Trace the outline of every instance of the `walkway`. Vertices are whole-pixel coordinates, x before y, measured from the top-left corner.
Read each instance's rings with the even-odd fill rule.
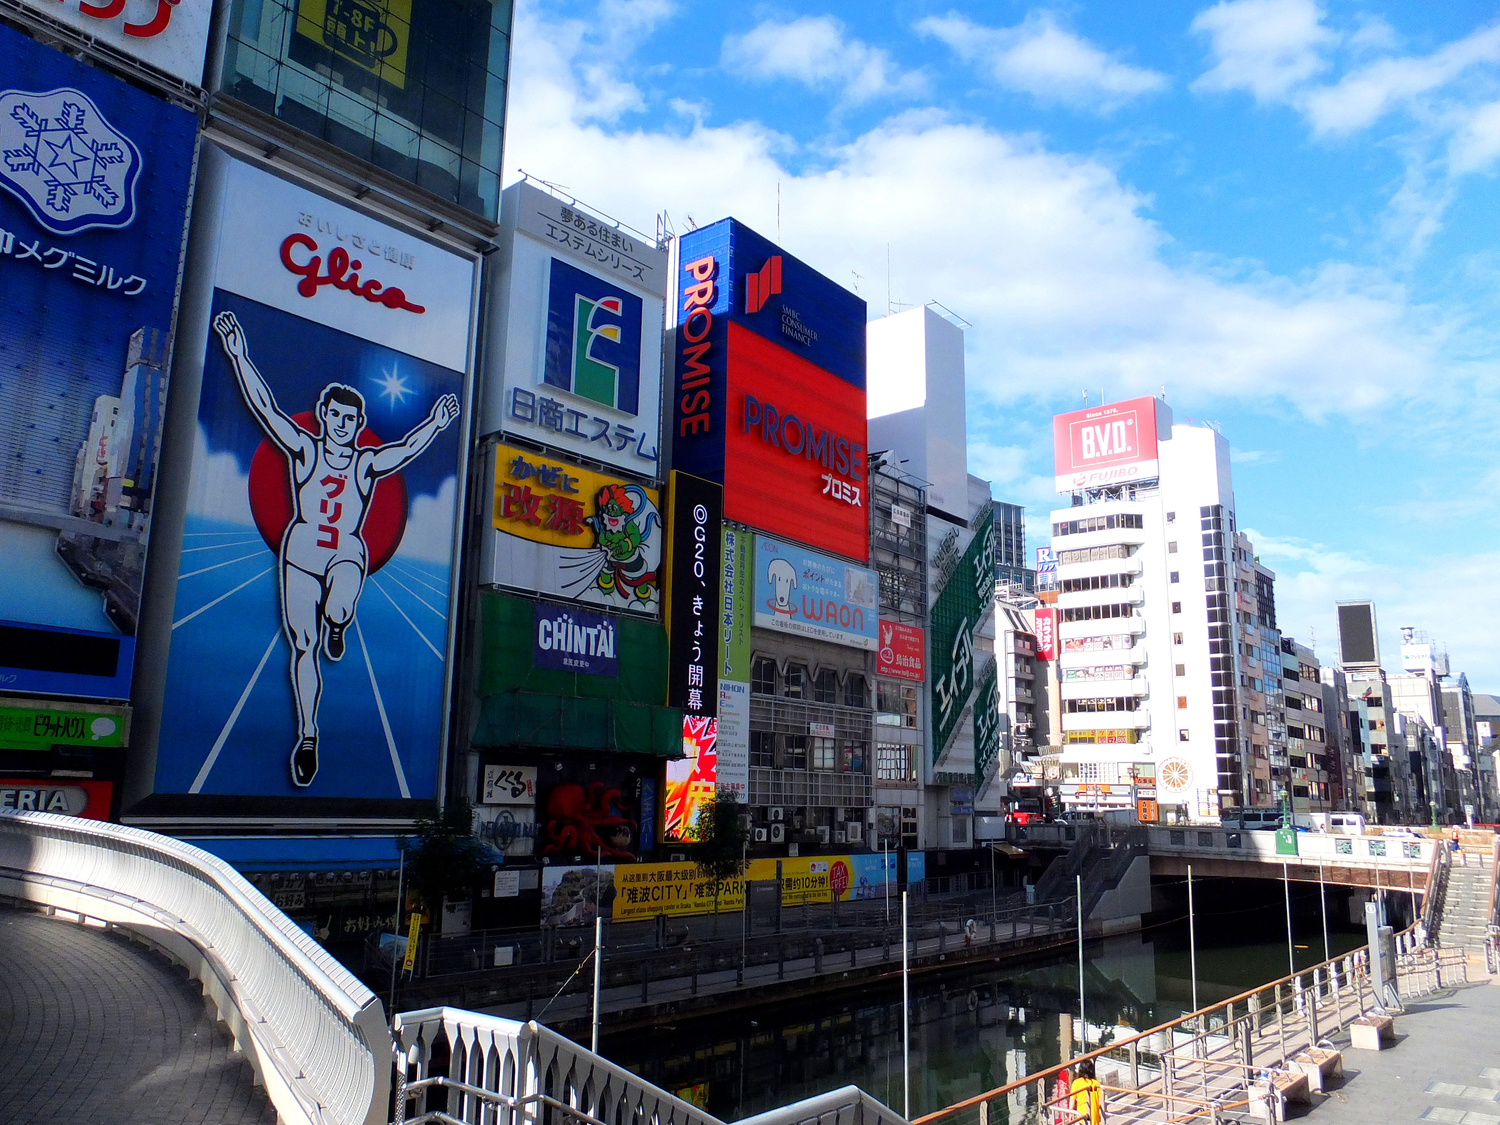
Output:
[[[196,984],[166,960],[111,933],[8,908],[0,908],[0,943],[5,963],[0,975],[0,1099],[6,1121],[80,1121],[145,1125],[232,1125],[276,1122],[270,1102],[254,1084],[251,1066],[234,1050],[228,1032],[214,1021]]]

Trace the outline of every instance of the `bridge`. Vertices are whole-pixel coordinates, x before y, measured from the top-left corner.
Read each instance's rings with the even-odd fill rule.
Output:
[[[723,1125],[713,1117],[538,1024],[441,1006],[388,1015],[378,998],[227,864],[188,844],[132,828],[45,814],[0,812],[0,913],[15,951],[35,950],[33,967],[16,966],[12,977],[49,978],[54,995],[73,989],[76,1010],[132,1004],[110,992],[122,964],[136,965],[140,994],[183,994],[185,971],[223,1027],[220,1035],[196,1033],[198,1056],[163,1055],[129,1086],[89,1078],[90,1066],[158,1028],[127,1010],[112,1022],[78,1023],[68,1044],[55,1031],[77,1012],[56,1012],[51,1034],[10,1034],[1,1100],[13,1110],[23,1090],[55,1118],[71,1086],[126,1090],[134,1098],[164,1087],[162,1119],[377,1125],[402,1122],[567,1119],[579,1125]],[[1132,1121],[1209,1118],[1234,1100],[1254,1103],[1259,1076],[1292,1068],[1296,1053],[1348,1028],[1373,1005],[1365,959],[1357,954],[1266,986],[1256,993],[1097,1050],[1115,1064],[1113,1090]],[[1402,841],[1398,853],[1340,848],[1337,839],[1299,835],[1297,856],[1277,854],[1274,834],[1167,828],[1078,836],[1052,879],[1053,889],[1079,880],[1092,851],[1084,903],[1089,914],[1129,894],[1129,882],[1147,865],[1224,864],[1227,873],[1249,864],[1262,878],[1297,868],[1303,877],[1424,892],[1423,923],[1401,937],[1402,977],[1410,993],[1483,966],[1441,944],[1448,855],[1431,841]],[[850,1086],[749,1119],[756,1125],[904,1125],[901,1116]],[[977,1097],[931,1119],[988,1125],[993,1112],[1010,1121],[1044,1120],[1046,1074]],[[1494,856],[1486,880],[1463,885],[1469,898],[1488,892],[1486,919],[1493,915]],[[1185,1118],[1186,1083],[1213,1094]],[[46,1002],[18,992],[13,1012]],[[192,1005],[178,1004],[176,1023],[193,1024]],[[78,966],[91,961],[109,970],[83,976]],[[1067,927],[1054,909],[1050,926]]]

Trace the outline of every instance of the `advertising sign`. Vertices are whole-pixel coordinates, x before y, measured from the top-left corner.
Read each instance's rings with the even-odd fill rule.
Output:
[[[1158,474],[1158,409],[1164,413],[1165,428],[1170,432],[1170,415],[1163,404],[1151,396],[1054,416],[1055,482],[1057,491],[1066,492],[1155,478]]]
[[[668,842],[692,841],[698,837],[700,815],[716,794],[718,778],[717,737],[717,720],[713,718],[683,716],[683,758],[667,761],[663,839]]]
[[[1034,614],[1035,622],[1034,626],[1037,645],[1036,658],[1043,661],[1056,660],[1057,652],[1056,611],[1049,607],[1039,607]]]
[[[559,759],[560,770],[548,766],[542,773],[543,790],[538,803],[538,855],[555,864],[586,862],[635,862],[643,849],[641,828],[642,790],[647,781],[621,755],[607,760]]]
[[[975,693],[974,714],[974,789],[979,792],[998,761],[1001,745],[1000,719],[1002,711],[998,682],[998,662],[991,662]]]
[[[751,571],[753,563],[753,534],[725,524],[722,531],[723,554],[723,584],[720,607],[722,629],[717,736],[717,782],[719,788],[733,795],[742,803],[748,803],[750,725],[749,721],[751,640]]]
[[[466,260],[246,165],[205,151],[215,189],[198,206],[218,216],[218,242],[199,249],[213,260],[213,283],[157,764],[157,793],[425,798],[434,792],[442,740],[458,483],[464,474],[463,396],[474,267]]]
[[[934,604],[930,616],[933,676],[929,699],[934,727],[932,748],[934,764],[946,748],[974,688],[974,635],[993,602],[996,560],[993,507],[987,507],[981,523]]]
[[[490,848],[508,858],[533,856],[537,831],[535,808],[514,805],[489,806],[474,806],[474,835]]]
[[[112,792],[112,782],[87,779],[24,779],[0,777],[0,810],[32,811],[77,816],[88,819],[109,821]]]
[[[19,0],[22,5],[77,30],[97,42],[194,87],[203,86],[203,72],[212,7],[206,0],[113,0],[98,5],[81,0]]]
[[[733,795],[743,804],[748,804],[750,711],[750,688],[749,683],[721,680],[719,687],[719,713],[717,723],[717,784],[719,789]]]
[[[879,647],[878,576],[873,570],[839,561],[760,535],[756,539],[753,604],[755,625],[867,650]]]
[[[667,609],[669,653],[668,704],[682,709],[686,718],[714,717],[718,699],[719,641],[718,609],[722,590],[722,488],[707,481],[674,470],[671,476],[671,545],[670,596]]]
[[[481,799],[484,805],[534,805],[536,797],[537,768],[533,766],[492,765],[484,766]]]
[[[1049,547],[1038,547],[1036,551],[1036,589],[1040,591],[1053,591],[1058,589],[1058,561],[1055,551]]]
[[[0,151],[0,358],[0,417],[4,417],[4,457],[0,459],[0,667],[0,684],[9,690],[116,699],[129,698],[140,597],[152,514],[185,215],[197,124],[194,116],[0,25]],[[68,7],[51,3],[60,19]]]
[[[488,572],[494,584],[653,617],[660,616],[663,530],[658,491],[501,443],[496,447],[492,541],[487,546]]]
[[[549,866],[541,870],[541,921],[544,926],[573,927],[591,925],[601,910],[608,916],[617,897],[614,884],[616,869],[612,864],[572,867]],[[638,866],[620,867],[621,872],[641,870]]]
[[[864,339],[865,303],[731,219],[686,234],[680,241],[681,268],[674,284],[676,330],[670,432],[675,466],[724,484],[726,517],[863,561],[868,558]]]
[[[114,748],[125,746],[130,713],[128,709],[74,704],[50,707],[12,706],[0,700],[0,748],[13,749],[46,750],[59,745],[83,745]]]
[[[502,214],[500,277],[492,320],[502,341],[495,349],[485,407],[485,426],[649,478],[659,478],[661,358],[667,252],[527,183],[507,188]]]
[[[533,667],[601,676],[614,677],[618,672],[618,659],[616,653],[616,627],[614,619],[588,611],[563,609],[538,602],[535,607],[535,630],[533,656]]]
[[[881,620],[879,624],[879,646],[877,652],[877,674],[896,677],[919,682],[925,680],[925,632],[919,627]]]

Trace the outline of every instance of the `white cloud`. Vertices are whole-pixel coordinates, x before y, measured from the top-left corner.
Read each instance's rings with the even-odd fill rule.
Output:
[[[1324,664],[1338,661],[1336,602],[1367,599],[1375,601],[1382,656],[1388,670],[1399,671],[1400,627],[1408,625],[1428,630],[1440,644],[1447,644],[1454,673],[1466,672],[1476,692],[1500,688],[1500,656],[1494,644],[1493,622],[1500,614],[1500,586],[1492,580],[1500,565],[1500,553],[1457,555],[1433,552],[1415,555],[1405,564],[1379,564],[1354,554],[1330,550],[1320,544],[1269,537],[1247,530],[1263,563],[1276,571],[1277,622],[1282,632],[1308,644],[1315,636],[1317,653]]]
[[[1194,89],[1225,92],[1244,89],[1261,102],[1282,99],[1293,89],[1328,67],[1323,52],[1337,41],[1338,36],[1322,25],[1322,10],[1311,0],[1225,0],[1199,13],[1190,26],[1192,31],[1208,36],[1216,64],[1194,82]]]
[[[1384,115],[1422,95],[1447,86],[1473,66],[1500,61],[1500,25],[1479,30],[1428,55],[1419,57],[1391,57],[1379,59],[1346,75],[1335,84],[1308,91],[1302,101],[1310,122],[1317,133],[1345,133],[1368,127]]]
[[[901,71],[887,52],[846,36],[842,23],[828,16],[807,16],[787,22],[768,19],[744,34],[726,36],[722,49],[722,64],[727,70],[747,78],[765,81],[787,79],[814,88],[837,87],[844,102],[859,103],[881,95],[920,92],[926,85],[920,74]]]
[[[1034,140],[955,121],[934,110],[914,110],[892,117],[845,145],[799,152],[788,139],[752,121],[722,127],[675,122],[671,129],[609,129],[589,119],[591,97],[551,26],[532,4],[519,7],[517,35],[538,48],[517,56],[507,147],[518,164],[645,228],[663,208],[680,223],[689,212],[701,223],[731,214],[763,230],[775,230],[777,183],[781,184],[782,241],[826,275],[847,281],[855,271],[881,292],[890,244],[893,295],[909,303],[938,298],[975,325],[968,338],[975,406],[1033,396],[1050,401],[1061,387],[1151,394],[1164,382],[1185,402],[1213,395],[1256,400],[1279,396],[1309,414],[1366,410],[1402,397],[1456,393],[1453,381],[1436,379],[1441,334],[1409,307],[1406,292],[1381,275],[1333,264],[1296,279],[1245,271],[1227,263],[1168,264],[1168,238],[1145,213],[1150,203],[1099,161],[1051,152]],[[811,157],[812,170],[792,173],[786,157]]]
[[[976,24],[954,11],[943,17],[926,17],[915,25],[919,32],[941,40],[965,61],[979,65],[1002,87],[1034,96],[1040,100],[1108,110],[1141,95],[1159,91],[1168,84],[1163,74],[1117,61],[1093,44],[1060,26],[1052,13],[1033,11],[1017,27],[991,28]]]
[[[417,495],[410,502],[406,528],[397,552],[397,556],[447,564],[452,557],[456,480],[449,476],[441,485],[436,495]]]
[[[250,509],[248,469],[242,470],[233,452],[210,452],[204,428],[200,425],[196,428],[192,466],[192,479],[188,499],[188,511],[192,514],[254,528],[254,519]]]

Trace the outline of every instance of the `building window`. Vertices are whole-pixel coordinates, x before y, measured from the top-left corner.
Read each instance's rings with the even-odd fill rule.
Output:
[[[1180,573],[1175,571],[1169,573],[1169,579],[1170,583],[1179,583],[1180,579]]]
[[[1170,541],[1167,545],[1168,553],[1177,553],[1178,547],[1176,541]]]
[[[778,768],[802,770],[806,768],[807,762],[807,749],[808,737],[804,735],[785,735],[778,763]]]
[[[887,743],[878,743],[876,747],[876,767],[878,780],[896,782],[915,782],[916,776],[913,748],[903,745]]]
[[[844,706],[863,709],[869,707],[868,695],[864,675],[852,674],[846,678],[844,690]]]
[[[1179,614],[1182,612],[1182,604],[1180,601],[1172,602],[1172,613]]]
[[[774,659],[759,657],[752,662],[752,679],[751,688],[752,692],[757,694],[774,695],[776,691],[776,664]]]
[[[823,737],[814,737],[809,739],[812,761],[812,769],[830,771],[836,769],[835,754],[835,739]]]
[[[1065,712],[1070,714],[1124,711],[1135,711],[1139,701],[1133,697],[1106,697],[1102,698],[1074,699],[1065,701]]]
[[[917,685],[877,681],[877,724],[885,726],[899,726],[914,730],[917,726]]]
[[[1190,736],[1188,728],[1181,728],[1178,733],[1179,735],[1179,741],[1184,742],[1190,741]]]
[[[750,735],[750,766],[764,768],[775,768],[775,734],[765,731],[752,731]]]
[[[1123,529],[1143,529],[1144,523],[1142,515],[1129,513],[1115,514],[1052,524],[1053,537],[1108,530]]]
[[[1173,641],[1174,645],[1182,645],[1184,642],[1183,638],[1185,634],[1178,632],[1173,634]]]
[[[829,704],[837,703],[837,673],[829,668],[819,672],[813,682],[813,697],[815,702]]]
[[[1187,698],[1186,696],[1177,696],[1177,709],[1186,709],[1188,705]]]
[[[802,699],[807,697],[807,689],[808,671],[803,665],[789,664],[786,670],[782,694],[789,698]]]
[[[1180,677],[1185,676],[1185,664],[1177,664],[1175,667],[1175,674]]]
[[[868,755],[868,744],[860,740],[845,740],[842,745],[842,755],[841,770],[846,773],[861,774],[865,773],[865,762]]]

